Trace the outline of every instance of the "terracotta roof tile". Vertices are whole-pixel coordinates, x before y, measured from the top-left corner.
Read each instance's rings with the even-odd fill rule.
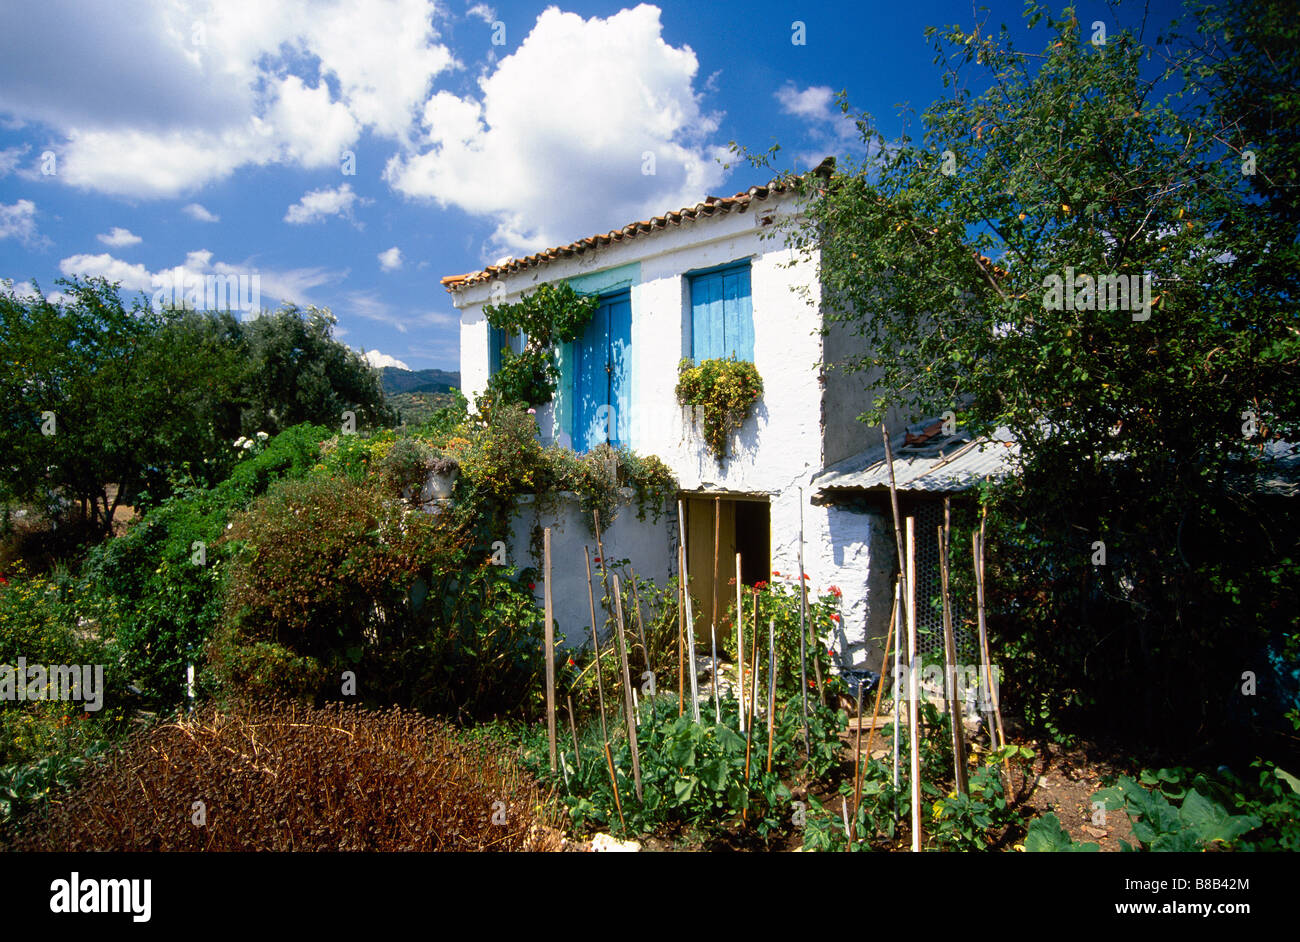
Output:
[[[439,282],[450,292],[503,275],[539,266],[555,260],[582,254],[587,251],[633,238],[640,234],[664,229],[701,218],[735,212],[744,212],[756,201],[793,189],[793,181],[778,179],[765,185],[755,186],[729,197],[708,197],[700,203],[645,220],[633,222],[619,229],[581,239],[563,246],[556,247],[469,273],[443,277]]]

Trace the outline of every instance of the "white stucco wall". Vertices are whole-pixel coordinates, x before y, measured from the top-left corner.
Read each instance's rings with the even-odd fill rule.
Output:
[[[507,547],[508,561],[518,568],[531,566],[542,572],[542,558],[534,558],[530,547],[534,526],[551,527],[553,613],[558,625],[557,645],[583,647],[590,646],[590,608],[587,593],[584,548],[591,552],[598,627],[603,627],[605,615],[600,607],[601,590],[595,558],[599,555],[589,518],[574,495],[562,495],[557,507],[540,514],[531,496],[522,499],[511,523],[511,532]],[[649,512],[645,521],[638,520],[634,502],[625,502],[611,524],[602,520],[602,542],[610,560],[627,559],[639,582],[645,578],[663,585],[675,572],[677,522],[675,508],[666,508],[657,525]],[[539,577],[535,594],[539,607],[543,602],[543,587]]]

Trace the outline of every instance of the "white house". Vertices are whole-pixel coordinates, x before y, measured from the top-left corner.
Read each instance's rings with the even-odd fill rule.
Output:
[[[538,411],[543,436],[585,450],[606,440],[664,460],[679,479],[697,624],[706,639],[710,616],[715,508],[719,513],[721,604],[734,595],[735,553],[742,555],[742,582],[797,577],[802,525],[804,568],[813,592],[836,586],[842,591],[841,629],[827,639],[842,667],[879,667],[879,646],[889,619],[896,555],[891,518],[881,502],[826,498],[817,476],[881,445],[880,431],[856,420],[873,398],[861,379],[827,366],[850,353],[851,333],[824,320],[815,259],[788,248],[776,223],[799,210],[795,195],[779,182],[683,209],[529,256],[442,280],[460,312],[462,387],[471,400],[485,388],[502,340],[487,324],[482,307],[516,300],[546,282],[568,281],[577,291],[599,295],[602,306],[582,339],[560,351],[562,378],[553,408]],[[705,448],[700,432],[674,395],[680,360],[730,355],[753,360],[765,392],[733,440],[721,465]],[[552,520],[557,620],[569,643],[581,642],[590,631],[581,552],[592,538],[574,509]],[[603,540],[610,558],[628,558],[638,575],[661,580],[674,573],[679,524],[675,506],[658,524],[638,522],[630,511],[622,512]],[[524,556],[535,521],[522,506],[509,552]]]

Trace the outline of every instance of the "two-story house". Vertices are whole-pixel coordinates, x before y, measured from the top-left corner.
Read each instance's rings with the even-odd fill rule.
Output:
[[[488,326],[483,305],[512,302],[544,283],[566,281],[578,291],[600,297],[600,307],[580,340],[558,351],[562,376],[554,403],[538,412],[542,437],[584,451],[606,441],[661,458],[680,481],[685,520],[679,522],[675,505],[657,525],[622,512],[603,537],[608,556],[629,559],[639,576],[662,580],[675,573],[679,533],[685,533],[698,636],[706,646],[712,592],[718,592],[720,611],[734,595],[735,553],[741,553],[745,585],[774,578],[796,578],[802,528],[804,564],[813,592],[836,586],[842,591],[841,628],[827,639],[844,666],[867,667],[866,640],[883,635],[889,616],[895,558],[892,523],[877,507],[848,501],[815,501],[815,475],[880,443],[880,432],[856,420],[872,398],[861,379],[827,367],[851,351],[852,334],[823,318],[816,258],[787,247],[778,223],[799,210],[795,194],[779,182],[690,207],[475,272],[441,279],[460,312],[462,389],[471,400],[484,389],[505,345],[520,343]],[[763,382],[764,394],[733,439],[721,464],[707,450],[692,416],[675,398],[679,361],[731,356],[753,362]],[[592,540],[575,510],[543,523],[553,527],[556,618],[569,643],[581,643],[590,633],[581,549]],[[515,559],[527,556],[533,521],[522,507],[510,552]],[[718,585],[713,584],[715,513],[720,556]]]

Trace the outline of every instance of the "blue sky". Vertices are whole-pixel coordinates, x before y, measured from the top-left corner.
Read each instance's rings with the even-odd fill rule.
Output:
[[[760,151],[780,141],[783,166],[862,150],[829,97],[842,88],[892,136],[902,129],[896,105],[909,102],[918,112],[944,92],[923,27],[975,23],[971,4],[932,2],[831,4],[798,2],[520,3],[411,0],[126,0],[110,4],[31,0],[0,10],[0,274],[23,293],[34,279],[48,295],[60,274],[101,274],[151,296],[161,276],[258,275],[263,306],[286,300],[330,308],[338,318],[336,336],[381,364],[458,369],[458,315],[437,279],[554,245],[762,182],[766,174],[743,165],[721,166],[731,139]],[[1142,5],[1078,4],[1080,22],[1130,25],[1141,17]],[[990,3],[989,25],[1008,24],[1027,50],[1043,46],[1023,30],[1021,3]],[[1161,2],[1152,18],[1164,23],[1178,8]],[[804,44],[793,43],[795,20],[804,23]]]

